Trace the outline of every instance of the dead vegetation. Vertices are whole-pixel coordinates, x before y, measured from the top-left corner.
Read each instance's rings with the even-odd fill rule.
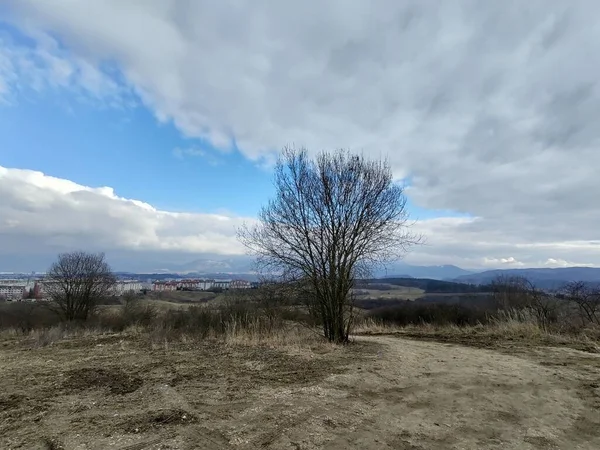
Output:
[[[359,323],[355,329],[356,335],[396,335],[418,339],[426,339],[435,341],[453,343],[484,348],[512,348],[520,346],[563,346],[593,353],[600,353],[600,328],[593,326],[572,330],[550,329],[542,326],[522,312],[505,313],[487,324],[480,324],[460,326],[452,324],[434,324],[428,323],[400,326],[368,318]]]
[[[75,391],[87,389],[106,388],[110,394],[116,395],[134,392],[142,386],[143,380],[139,377],[130,375],[119,369],[108,369],[96,367],[88,367],[70,370],[64,374],[66,378],[63,387],[66,389]]]
[[[354,331],[358,334],[398,334],[408,337],[458,343],[468,345],[493,348],[519,346],[566,346],[591,352],[600,352],[600,329],[594,312],[600,308],[600,292],[596,287],[580,283],[570,283],[558,291],[550,293],[541,290],[527,280],[517,277],[500,277],[493,282],[490,297],[477,302],[454,303],[418,302],[404,302],[368,311],[357,324]]]
[[[392,171],[387,161],[372,161],[359,154],[353,154],[347,151],[320,152],[313,160],[306,149],[285,147],[276,163],[274,180],[275,196],[260,210],[257,221],[252,227],[244,226],[238,232],[239,239],[256,257],[257,266],[267,274],[281,274],[280,279],[300,281],[310,293],[309,308],[319,320],[323,334],[329,341],[340,344],[348,342],[354,318],[354,300],[352,290],[358,277],[363,276],[380,263],[399,258],[412,246],[420,242],[421,237],[410,232],[406,199],[403,188],[394,182]]]
[[[169,441],[172,431],[180,433],[183,428],[221,424],[255,404],[260,405],[260,389],[296,389],[318,383],[326,377],[343,371],[361,352],[337,349],[318,336],[303,328],[291,333],[293,340],[286,342],[275,336],[272,340],[254,341],[249,345],[246,334],[232,333],[228,339],[172,334],[157,342],[148,329],[132,327],[119,333],[88,333],[74,336],[64,335],[50,345],[33,347],[24,340],[5,339],[0,347],[0,376],[4,381],[4,393],[0,398],[0,448],[49,448],[51,442],[58,448],[72,448],[83,444],[97,448],[121,448],[138,443],[147,443],[158,437],[160,442]],[[201,428],[195,427],[185,439],[191,442],[204,434]],[[190,448],[175,443],[172,448]]]
[[[600,400],[598,376],[600,357],[568,348],[528,346],[521,349],[495,347],[491,350],[392,336],[356,337],[351,345],[342,347],[331,345],[303,327],[296,332],[306,334],[301,345],[273,341],[257,343],[171,333],[166,341],[154,341],[148,328],[132,327],[118,333],[89,332],[72,337],[67,335],[48,346],[33,347],[21,340],[7,338],[0,343],[0,377],[3,381],[3,392],[0,396],[0,449],[63,448],[114,449],[229,449],[293,449],[404,448],[441,450],[450,448],[483,449],[508,448],[535,450],[540,448],[595,449],[600,445],[598,408]]]
[[[528,307],[503,309],[481,323],[457,325],[451,321],[462,320],[464,310],[443,308],[403,310],[402,326],[368,315],[357,322],[349,346],[329,344],[302,304],[281,303],[277,296],[267,295],[261,300],[251,292],[232,295],[217,304],[164,309],[138,298],[100,312],[83,324],[52,322],[39,304],[18,310],[32,312],[32,330],[13,326],[0,332],[0,379],[4,380],[0,401],[0,449],[153,449],[166,448],[249,449],[388,448],[440,450],[449,448],[482,449],[600,448],[600,382],[599,329],[589,323],[573,327],[541,322],[538,315]]]

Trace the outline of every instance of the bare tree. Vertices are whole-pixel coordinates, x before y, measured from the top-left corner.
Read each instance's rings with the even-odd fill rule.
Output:
[[[563,294],[566,299],[572,302],[577,306],[582,324],[585,325],[587,321],[600,326],[600,289],[584,282],[579,281],[568,283],[563,289]]]
[[[530,303],[530,299],[528,286],[529,282],[526,278],[517,276],[512,276],[498,275],[491,283],[493,294],[493,298],[498,309],[520,309],[529,305]]]
[[[545,326],[552,322],[556,321],[560,309],[561,303],[556,297],[538,288],[533,282],[526,278],[517,276],[506,276],[500,275],[493,280],[491,284],[493,291],[493,296],[497,308],[502,309],[526,309],[532,312],[540,325]]]
[[[244,227],[239,230],[239,238],[257,257],[257,264],[266,272],[279,274],[285,279],[304,280],[310,285],[316,307],[322,321],[324,335],[332,342],[342,343],[347,341],[353,317],[351,290],[357,276],[366,275],[374,265],[401,257],[411,245],[419,242],[419,237],[409,233],[403,188],[394,184],[391,169],[386,162],[369,161],[362,157],[342,151],[332,153],[322,152],[313,161],[304,149],[285,148],[275,168],[276,196],[259,212],[259,223],[253,227]]]
[[[115,277],[106,261],[103,253],[72,252],[58,255],[58,259],[49,269],[44,281],[44,288],[56,311],[67,321],[82,320],[86,321],[95,310],[100,300],[109,295],[116,282]]]

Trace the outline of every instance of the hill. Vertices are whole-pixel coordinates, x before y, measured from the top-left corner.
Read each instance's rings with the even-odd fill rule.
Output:
[[[460,276],[472,275],[474,272],[452,265],[442,265],[424,266],[412,265],[401,262],[387,266],[385,271],[381,271],[375,274],[377,277],[388,278],[422,278],[442,280],[451,280]]]
[[[426,293],[466,293],[487,292],[487,286],[471,284],[463,282],[449,281],[425,278],[417,278],[395,277],[393,278],[386,278],[362,280],[357,283],[358,288],[368,285],[371,289],[375,289],[377,285],[389,285],[400,286],[419,289]]]
[[[538,268],[516,269],[493,270],[456,277],[454,281],[461,283],[478,284],[476,285],[488,284],[499,276],[517,276],[526,278],[541,288],[548,289],[558,288],[566,283],[573,281],[582,281],[590,283],[600,283],[600,268],[582,267],[567,267],[565,268]]]

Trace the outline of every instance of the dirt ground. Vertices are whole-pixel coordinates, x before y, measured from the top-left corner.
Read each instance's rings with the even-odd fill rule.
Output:
[[[30,348],[15,340],[0,341],[0,449],[371,449],[430,450],[443,449],[600,449],[600,355],[567,348],[540,347],[493,350],[389,336],[359,337],[354,345],[342,349],[324,346],[309,350],[297,348],[277,349],[230,346],[215,342],[150,343],[141,338],[113,335],[63,341],[44,348]]]

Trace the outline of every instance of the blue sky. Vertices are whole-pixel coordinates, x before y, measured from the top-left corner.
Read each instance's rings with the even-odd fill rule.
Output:
[[[170,121],[160,122],[136,95],[131,107],[114,108],[91,101],[67,89],[37,91],[26,87],[0,106],[0,129],[5,149],[0,157],[0,165],[12,168],[24,168],[41,171],[48,175],[67,179],[86,186],[111,186],[121,196],[145,201],[159,208],[174,211],[205,212],[229,212],[241,215],[254,215],[273,193],[270,169],[263,164],[248,160],[236,149],[224,151],[214,147],[205,140],[187,137]],[[432,210],[420,207],[409,198],[408,209],[415,219],[463,215],[449,210]],[[36,44],[8,24],[0,24],[0,33],[6,34],[21,45],[32,47]],[[121,82],[120,77],[114,77],[114,81]]]
[[[415,264],[454,264],[469,268],[500,268],[534,266],[600,265],[599,213],[589,208],[600,189],[597,116],[600,108],[598,32],[587,7],[534,4],[527,16],[497,5],[459,1],[433,7],[408,1],[383,0],[376,5],[352,0],[325,9],[315,0],[303,3],[176,1],[166,4],[159,0],[85,2],[77,0],[6,0],[0,8],[0,270],[9,270],[18,253],[20,264],[36,264],[60,251],[78,248],[106,251],[128,267],[190,261],[238,257],[244,253],[235,237],[236,226],[251,220],[273,192],[268,161],[285,145],[305,146],[311,153],[343,147],[374,158],[387,157],[397,178],[410,180],[408,208],[418,232],[425,235],[429,244],[407,254],[406,261]]]
[[[198,139],[187,139],[170,123],[159,123],[143,105],[128,110],[99,108],[80,101],[67,91],[45,93],[26,92],[13,99],[14,103],[0,106],[0,130],[4,149],[0,158],[0,166],[38,170],[55,177],[65,178],[87,186],[112,186],[120,196],[143,200],[163,209],[178,211],[195,211],[214,212],[226,209],[242,215],[255,214],[260,203],[272,192],[269,172],[244,158],[239,152],[225,153]],[[173,152],[178,149],[204,149],[211,157],[188,155],[177,157]]]
[[[25,168],[41,171],[51,176],[68,179],[86,186],[111,186],[121,196],[145,201],[159,208],[173,211],[212,212],[228,211],[241,215],[254,215],[273,194],[271,171],[262,164],[250,161],[235,149],[227,152],[215,148],[205,141],[186,137],[171,123],[160,123],[147,108],[141,104],[130,110],[99,108],[76,99],[67,90],[49,93],[27,92],[14,98],[12,104],[0,105],[0,129],[5,149],[0,157],[0,165],[11,168]],[[411,217],[418,219],[441,217],[459,217],[465,215],[453,211],[428,209],[417,206],[409,197],[408,207]],[[204,151],[209,156],[193,154],[198,150]],[[176,149],[184,149],[183,155],[179,155]]]

